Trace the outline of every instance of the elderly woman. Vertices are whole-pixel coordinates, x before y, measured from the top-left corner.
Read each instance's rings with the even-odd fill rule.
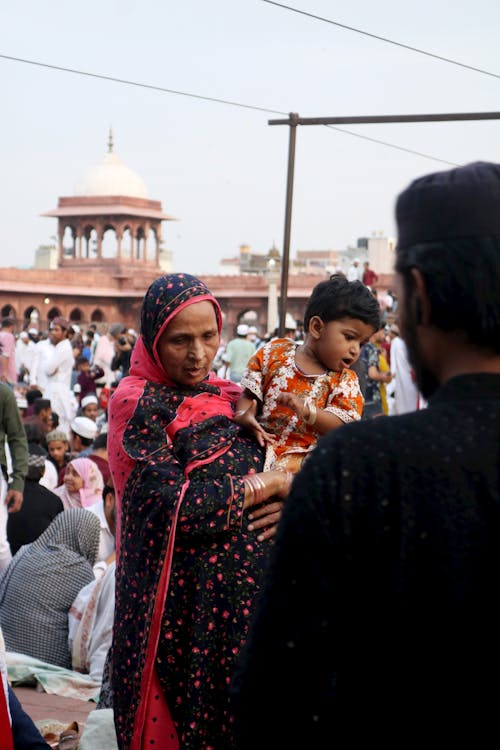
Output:
[[[132,354],[130,376],[123,378],[111,400],[108,451],[117,499],[119,531],[117,549],[116,610],[113,641],[112,680],[115,721],[119,747],[134,750],[149,747],[228,750],[234,746],[228,688],[234,660],[244,640],[255,597],[259,590],[267,553],[291,479],[284,471],[259,472],[263,461],[262,449],[231,420],[241,387],[216,376],[211,368],[220,341],[221,311],[215,298],[201,281],[187,274],[170,274],[157,279],[146,293],[141,312],[141,331]]]
[[[94,578],[93,569],[98,553],[100,534],[100,525],[98,517],[84,509],[75,508],[58,514],[36,541],[21,548],[14,557],[0,581],[0,617],[7,650],[24,654],[61,667],[71,668],[71,656],[68,645],[68,612],[78,592]]]
[[[65,509],[91,506],[101,500],[104,483],[103,477],[101,472],[94,461],[89,458],[84,457],[74,459],[67,465],[64,477],[64,483],[52,491],[60,497]]]

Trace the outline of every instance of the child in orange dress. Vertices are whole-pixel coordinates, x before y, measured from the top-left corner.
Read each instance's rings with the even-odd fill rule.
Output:
[[[349,368],[359,359],[361,347],[380,326],[380,309],[377,301],[368,289],[359,281],[349,282],[343,274],[336,274],[314,287],[305,312],[304,321],[305,338],[302,344],[283,338],[274,339],[257,350],[250,360],[241,381],[244,391],[236,406],[234,418],[237,423],[253,432],[260,445],[266,445],[266,457],[264,470],[279,468],[296,473],[305,457],[314,447],[320,436],[348,422],[361,419],[364,401],[356,373]]]

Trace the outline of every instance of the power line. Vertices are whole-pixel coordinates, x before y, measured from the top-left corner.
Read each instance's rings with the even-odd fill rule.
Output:
[[[461,165],[449,161],[420,152],[400,146],[367,136],[342,128],[331,125],[326,125],[324,126],[332,129],[361,139],[366,140],[388,147],[402,151],[428,159],[456,167]]]
[[[272,114],[288,115],[288,112],[270,109],[254,105],[250,105],[242,103],[168,88],[159,86],[81,70],[7,55],[0,53],[0,58],[11,61],[78,75],[151,90],[222,104],[260,111]],[[338,127],[327,126],[334,130],[382,145],[439,162],[458,166],[439,158],[403,147],[366,136]]]
[[[286,112],[275,110],[254,105],[244,104],[244,103],[177,90],[167,88],[156,85],[105,75],[41,62],[7,55],[0,53],[0,58],[16,62],[83,76],[146,89],[158,91],[217,103],[269,113],[281,114],[286,115]]]
[[[264,2],[323,22],[381,41],[439,60],[470,70],[484,74],[495,78],[500,79],[500,75],[471,65],[442,56],[402,43],[363,30],[305,11],[271,0],[261,0]]]

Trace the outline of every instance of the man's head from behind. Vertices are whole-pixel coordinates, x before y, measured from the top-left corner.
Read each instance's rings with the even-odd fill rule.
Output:
[[[396,217],[398,228],[398,241],[395,267],[399,277],[401,299],[398,317],[420,388],[425,396],[430,396],[440,382],[430,357],[424,353],[422,330],[444,332],[451,343],[492,357],[500,353],[500,191],[500,164],[477,162],[455,169],[427,175],[414,181],[399,195],[396,205]]]

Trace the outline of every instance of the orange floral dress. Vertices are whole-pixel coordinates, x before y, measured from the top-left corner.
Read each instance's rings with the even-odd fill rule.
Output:
[[[295,363],[295,355],[298,344],[288,339],[276,339],[261,347],[250,359],[240,384],[242,388],[248,389],[258,400],[261,406],[259,421],[265,430],[276,436],[276,443],[267,444],[264,471],[275,468],[283,468],[295,473],[308,453],[313,449],[319,437],[313,426],[308,425],[289,408],[278,403],[279,394],[292,392],[306,401],[337,416],[345,423],[361,419],[364,402],[357,376],[352,370],[330,371],[321,374],[307,375]]]

